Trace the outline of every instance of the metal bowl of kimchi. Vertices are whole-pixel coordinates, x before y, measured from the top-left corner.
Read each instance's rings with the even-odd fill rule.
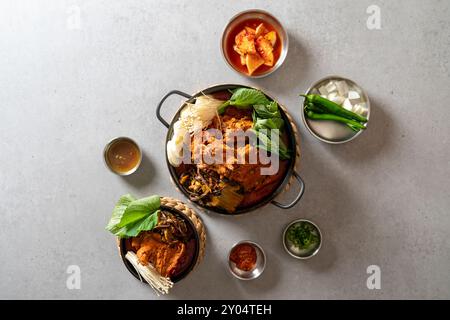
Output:
[[[232,17],[225,27],[220,42],[222,55],[228,66],[235,71],[240,74],[250,78],[261,78],[269,75],[276,71],[284,62],[288,52],[289,43],[288,34],[286,30],[278,19],[268,12],[258,9],[251,9],[239,13]]]
[[[233,215],[248,213],[266,205],[271,204],[283,209],[289,209],[299,202],[303,194],[305,186],[300,176],[295,170],[297,144],[294,129],[283,108],[275,99],[259,89],[243,85],[231,84],[221,84],[212,86],[193,94],[189,94],[176,90],[171,91],[164,96],[157,107],[156,114],[161,123],[168,128],[165,151],[168,168],[174,183],[181,192],[194,203],[200,207],[209,211],[222,214]],[[260,140],[252,140],[251,132],[255,119],[252,113],[254,109],[242,109],[234,107],[228,107],[223,113],[217,112],[207,127],[194,129],[195,135],[189,132],[184,135],[183,150],[178,152],[183,154],[183,161],[174,165],[173,154],[173,138],[180,136],[180,126],[187,127],[179,121],[189,119],[193,106],[200,100],[209,99],[218,100],[224,102],[230,99],[233,91],[241,88],[259,90],[269,101],[278,103],[279,116],[283,121],[278,141],[283,143],[289,152],[289,158],[282,158],[272,152],[266,152],[265,158],[261,155]],[[185,100],[169,124],[161,115],[161,110],[167,98],[173,95],[182,96]],[[293,176],[299,185],[298,192],[292,201],[286,204],[274,200],[283,192]],[[223,150],[211,152],[214,156],[223,154],[222,162],[208,161],[205,157],[205,151],[216,145],[223,145]],[[245,137],[245,142],[241,147],[230,138],[230,133],[236,132],[238,128]],[[253,151],[258,154],[257,159],[250,160]],[[228,152],[236,157],[229,162]],[[273,168],[272,172],[268,172],[262,168]],[[198,116],[193,114],[194,123]]]

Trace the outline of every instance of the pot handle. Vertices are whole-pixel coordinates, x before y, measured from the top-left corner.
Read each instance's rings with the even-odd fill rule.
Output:
[[[296,198],[290,203],[285,205],[280,203],[274,200],[270,202],[272,203],[272,204],[282,209],[289,209],[296,205],[299,202],[303,195],[305,188],[305,183],[297,172],[293,171],[293,174],[297,180],[300,186],[300,189],[298,194]]]
[[[163,104],[168,97],[174,94],[176,94],[184,97],[188,99],[192,98],[192,96],[188,94],[178,90],[172,90],[163,97],[159,103],[156,110],[156,115],[158,120],[167,128],[169,128],[169,124],[166,120],[162,118],[160,111]]]

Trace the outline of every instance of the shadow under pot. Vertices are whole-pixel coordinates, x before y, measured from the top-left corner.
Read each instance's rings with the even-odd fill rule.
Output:
[[[282,209],[289,209],[296,205],[300,200],[304,192],[305,185],[301,177],[295,170],[295,166],[298,156],[296,152],[297,148],[296,132],[283,106],[270,96],[259,89],[243,85],[233,84],[223,84],[209,87],[192,95],[176,90],[171,91],[164,96],[157,106],[156,113],[158,119],[168,130],[166,138],[165,151],[166,160],[171,177],[178,189],[188,198],[199,207],[211,212],[228,215],[236,215],[251,212],[270,203]],[[244,152],[245,164],[237,163],[227,164],[228,158],[220,163],[207,164],[203,161],[198,162],[190,155],[197,154],[190,151],[189,157],[182,157],[189,160],[174,165],[169,161],[168,144],[172,139],[176,130],[180,130],[178,121],[182,113],[189,112],[194,108],[199,97],[208,97],[225,102],[232,96],[232,92],[240,88],[259,90],[271,102],[277,102],[279,112],[277,115],[283,123],[278,140],[283,143],[288,151],[288,156],[283,159],[274,153],[258,152],[257,162],[249,162],[250,156]],[[260,141],[259,132],[255,135],[253,126],[256,114],[254,107],[240,108],[228,106],[223,113],[217,112],[208,125],[200,130],[202,134],[200,141],[202,151],[212,140],[220,141],[225,151],[230,145],[227,136],[228,129],[232,130],[240,128],[257,136],[256,140],[245,138],[245,148],[252,150],[259,150]],[[161,116],[161,109],[166,99],[173,95],[178,95],[186,98],[178,110],[170,124]],[[299,185],[298,192],[290,203],[283,204],[275,200],[289,184],[292,177]],[[278,168],[271,174],[260,169],[273,165],[270,163],[262,164],[261,153],[266,155],[265,161],[272,159],[278,160]],[[184,146],[191,144],[191,150],[196,150],[192,132],[188,131],[192,135],[185,140]],[[212,128],[223,135],[219,138],[209,139],[207,135]],[[239,151],[239,143],[232,141],[233,153],[237,155]],[[254,140],[258,143],[257,149]],[[195,189],[200,187],[200,192]]]

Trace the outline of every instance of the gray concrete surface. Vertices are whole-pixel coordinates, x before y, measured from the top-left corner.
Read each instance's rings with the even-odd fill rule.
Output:
[[[191,93],[213,84],[230,82],[255,85],[265,89],[285,104],[296,120],[302,137],[302,174],[307,187],[304,199],[294,208],[286,212],[271,206],[245,216],[227,217],[201,214],[209,233],[204,262],[166,298],[291,299],[337,299],[450,298],[450,127],[449,123],[450,79],[450,6],[448,1],[293,1],[19,1],[5,0],[0,2],[0,206],[1,228],[0,298],[63,299],[156,299],[151,290],[134,279],[126,270],[118,257],[113,236],[104,230],[115,202],[120,195],[129,192],[139,196],[158,194],[183,198],[171,184],[163,155],[166,130],[155,118],[155,105],[167,91],[177,88]],[[300,120],[299,95],[314,81],[328,74],[339,74],[353,79],[366,89],[372,101],[372,118],[368,130],[352,143],[336,146],[327,145],[310,136]],[[263,8],[275,14],[287,27],[291,42],[287,59],[283,67],[270,77],[252,81],[233,73],[222,60],[218,43],[223,27],[232,15],[247,8]],[[319,255],[306,262],[294,260],[283,251],[280,238],[283,227],[291,220],[300,217],[312,219],[322,228],[325,242]],[[263,277],[251,282],[241,282],[228,274],[225,263],[228,248],[241,238],[258,241],[267,251],[268,265]],[[121,135],[130,136],[139,142],[145,153],[142,169],[131,177],[121,178],[109,172],[102,162],[102,148],[109,139]],[[381,10],[381,30],[369,30],[366,25],[368,5],[377,4]],[[69,290],[66,286],[68,265],[79,265],[81,272],[81,290]],[[369,290],[366,285],[368,265],[378,265],[381,270],[381,290]],[[164,115],[169,119],[180,104],[180,98],[169,99]],[[295,192],[289,191],[282,198],[289,199]]]

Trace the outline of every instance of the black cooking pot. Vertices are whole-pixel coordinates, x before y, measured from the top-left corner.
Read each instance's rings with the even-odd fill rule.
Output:
[[[189,217],[188,217],[182,212],[172,207],[161,205],[159,209],[170,212],[181,218],[192,232],[192,237],[195,241],[195,249],[193,257],[191,261],[187,267],[180,273],[170,278],[174,284],[187,276],[193,269],[197,262],[199,258],[200,248],[200,240],[199,235],[194,225]],[[118,243],[119,251],[122,260],[129,272],[137,279],[145,283],[145,280],[143,280],[131,263],[125,258],[126,252],[127,254],[126,241],[129,239],[121,238]]]
[[[246,213],[254,210],[270,203],[280,208],[285,209],[291,208],[298,203],[304,193],[305,185],[299,174],[295,170],[295,164],[297,155],[295,151],[297,146],[294,129],[285,112],[282,108],[278,108],[285,123],[284,127],[287,133],[288,141],[288,147],[293,151],[287,170],[283,179],[275,190],[269,196],[257,203],[248,207],[241,208],[232,213],[230,213],[222,209],[205,206],[199,203],[194,203],[207,210],[222,214],[234,215]],[[164,96],[157,106],[156,113],[158,120],[169,129],[166,138],[166,144],[172,138],[173,132],[173,125],[179,118],[181,110],[184,108],[185,104],[181,105],[178,111],[173,118],[170,124],[162,117],[160,112],[163,104],[168,97],[175,94],[187,98],[186,102],[193,103],[197,97],[203,94],[207,95],[243,87],[248,88],[256,89],[261,91],[271,100],[277,101],[263,92],[262,90],[248,86],[232,84],[224,84],[220,85],[215,85],[203,90],[192,95],[187,94],[178,90],[171,91]],[[296,178],[300,186],[299,192],[293,201],[288,204],[282,204],[274,200],[284,189],[289,182],[292,175]],[[167,152],[167,148],[165,148],[166,161],[173,180],[179,190],[189,199],[189,194],[179,182],[175,169],[168,161]]]

